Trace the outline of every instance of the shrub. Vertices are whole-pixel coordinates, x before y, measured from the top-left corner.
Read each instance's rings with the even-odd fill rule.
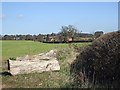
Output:
[[[16,60],[16,58],[15,57],[11,57],[8,59],[12,60]]]
[[[74,77],[74,81],[76,85],[82,87],[86,85],[87,85],[87,87],[91,86],[102,87],[120,87],[119,85],[120,81],[120,48],[120,31],[115,31],[117,32],[113,32],[103,35],[97,39],[88,47],[83,51],[80,54],[77,58],[71,65],[71,72]]]

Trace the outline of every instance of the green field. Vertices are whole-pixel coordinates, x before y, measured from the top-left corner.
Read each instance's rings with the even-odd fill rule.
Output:
[[[7,66],[6,63],[5,63],[8,58],[13,57],[23,56],[28,54],[29,55],[37,54],[42,52],[46,52],[52,49],[57,49],[58,51],[57,58],[59,61],[61,68],[59,72],[53,72],[35,73],[25,74],[13,76],[3,76],[2,79],[2,84],[4,88],[59,88],[72,87],[72,85],[70,77],[70,63],[73,59],[75,52],[74,53],[74,48],[70,48],[73,47],[82,47],[88,45],[88,43],[66,44],[50,44],[38,42],[30,41],[0,41],[1,44],[2,42],[2,55],[3,69],[4,67],[3,71],[7,71],[7,68],[4,68]],[[71,47],[68,46],[72,45],[71,46]]]
[[[29,41],[7,41],[9,40],[5,41],[0,41],[0,44],[2,42],[2,59],[5,60],[11,57],[16,57],[20,56],[29,55],[38,54],[39,53],[48,51],[52,49],[59,49],[64,48],[68,46],[68,44],[48,44],[39,42]]]
[[[29,55],[37,54],[42,52],[46,52],[52,49],[60,49],[65,48],[69,46],[69,44],[51,44],[38,42],[30,41],[11,41],[6,40],[4,41],[0,41],[0,46],[2,42],[2,59],[5,60],[10,58],[11,57],[16,57],[20,56]],[[83,46],[87,44],[89,43],[79,43],[76,45]]]

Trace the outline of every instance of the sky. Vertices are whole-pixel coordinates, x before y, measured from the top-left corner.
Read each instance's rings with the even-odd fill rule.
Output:
[[[79,32],[92,33],[93,33],[96,31],[104,31],[105,33],[113,31],[116,31],[118,28],[118,3],[116,2],[2,2],[2,14],[0,17],[2,20],[2,33],[3,35],[8,34],[41,34],[56,33],[60,32],[61,28],[61,26],[68,25],[73,25],[77,28]],[[0,27],[1,29],[1,25]]]
[[[118,2],[118,30],[120,30],[120,2]]]

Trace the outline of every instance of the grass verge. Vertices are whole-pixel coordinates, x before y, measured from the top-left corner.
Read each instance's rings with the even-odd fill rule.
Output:
[[[7,51],[3,51],[3,58],[6,59],[12,56],[15,57],[28,54],[29,50],[28,47],[31,47],[31,53],[29,54],[32,54],[49,51],[51,49],[57,49],[58,51],[57,56],[57,60],[58,58],[61,67],[60,71],[56,72],[50,72],[36,73],[24,74],[13,76],[3,76],[2,79],[2,84],[3,88],[68,88],[72,87],[72,82],[70,74],[70,64],[75,57],[75,54],[76,50],[74,49],[76,46],[77,44],[77,48],[82,47],[88,45],[87,43],[73,44],[46,44],[38,42],[26,41],[11,41],[13,42],[7,41],[3,41],[3,50],[5,50],[10,49]],[[6,67],[5,59],[4,61],[3,66]],[[17,54],[14,50],[18,51]],[[15,45],[17,46],[19,47],[15,47]],[[6,70],[6,69],[7,68],[3,69]],[[26,50],[28,51],[25,51]]]

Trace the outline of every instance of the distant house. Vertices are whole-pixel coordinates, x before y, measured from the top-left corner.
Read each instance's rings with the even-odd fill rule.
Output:
[[[20,37],[15,37],[14,40],[20,40]]]
[[[55,41],[55,37],[54,36],[50,36],[49,39],[50,42],[54,42]]]
[[[74,40],[70,37],[65,37],[64,40],[65,42],[69,42]]]
[[[95,39],[99,37],[105,33],[102,31],[97,31],[94,33],[94,37]]]

